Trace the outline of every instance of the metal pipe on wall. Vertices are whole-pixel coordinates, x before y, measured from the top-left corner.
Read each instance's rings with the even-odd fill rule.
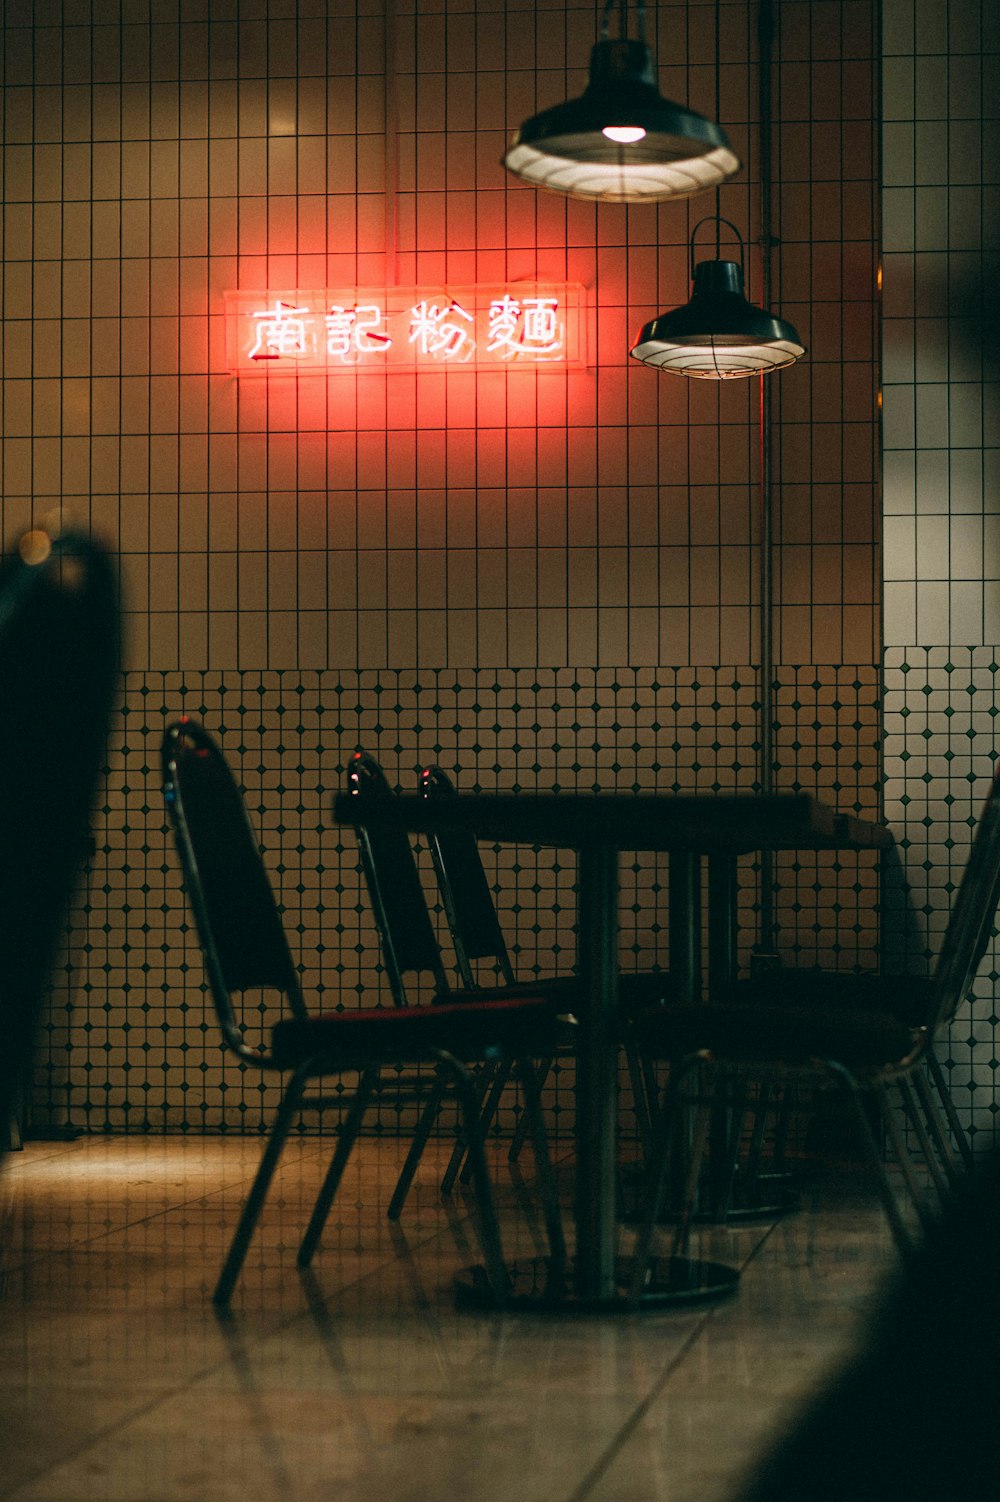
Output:
[[[763,372],[758,375],[759,389],[758,420],[759,462],[759,548],[758,561],[760,706],[759,731],[759,777],[761,793],[766,796],[774,792],[774,746],[773,533],[771,444],[772,440],[772,392]],[[771,260],[773,244],[771,82],[774,28],[773,0],[760,0],[758,14],[758,101],[759,105],[761,306],[771,307]],[[765,969],[777,963],[774,905],[775,874],[773,853],[765,851],[761,852],[758,937],[751,958],[752,969]]]

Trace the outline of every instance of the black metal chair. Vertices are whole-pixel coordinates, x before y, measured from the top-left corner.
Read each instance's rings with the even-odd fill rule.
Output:
[[[754,1006],[778,1005],[821,1009],[882,1010],[910,1028],[921,1029],[933,1018],[937,995],[933,978],[902,975],[882,975],[872,972],[838,972],[819,969],[779,968],[738,982],[732,991],[732,1001]],[[933,1143],[932,1167],[939,1160],[949,1180],[958,1182],[963,1164],[966,1171],[973,1166],[972,1148],[954,1102],[948,1081],[938,1057],[936,1038],[925,1047],[920,1068],[899,1081],[900,1091],[914,1095],[913,1108]],[[779,1108],[777,1133],[783,1136],[791,1106],[785,1102]]]
[[[564,998],[542,988],[501,985],[478,987],[461,958],[460,967],[465,983],[458,993],[450,988],[411,844],[405,832],[371,820],[356,823],[361,861],[381,942],[385,971],[396,1007],[410,1005],[408,978],[430,977],[434,1002],[492,1003],[500,998],[544,1001],[556,1019],[560,1037],[573,1028],[573,1019],[565,1015]],[[429,1096],[387,1210],[391,1220],[399,1218],[421,1157],[447,1096],[447,1081],[441,1079]],[[360,749],[348,761],[347,780],[349,794],[374,806],[394,794],[377,760]],[[492,1059],[479,1070],[476,1083],[483,1098],[492,1079],[508,1079],[514,1060]],[[442,1183],[442,1193],[450,1193],[466,1151],[461,1133]],[[481,1113],[480,1128],[485,1132],[493,1117],[491,1103]],[[524,1118],[530,1131],[536,1131],[527,1111]],[[542,1083],[537,1074],[532,1075],[538,1089]]]
[[[868,971],[845,972],[801,967],[768,969],[735,983],[729,998],[738,1003],[884,1011],[912,1029],[925,1027],[934,1014],[936,994],[933,978]],[[974,1166],[971,1143],[957,1111],[947,1077],[938,1057],[937,1038],[924,1049],[920,1068],[899,1080],[898,1087],[936,1181],[940,1184],[942,1175],[955,1185]],[[783,1150],[795,1106],[794,1097],[789,1095],[776,1101],[773,1170],[788,1172]],[[749,1178],[760,1168],[769,1091],[760,1094],[757,1123],[746,1168]],[[738,1138],[738,1130],[732,1134],[734,1153]]]
[[[119,615],[115,570],[107,553],[89,540],[71,533],[55,536],[39,528],[26,534],[4,562],[0,592],[0,701],[5,721],[0,746],[0,1007],[4,1028],[4,1045],[0,1053],[0,1152],[8,1139],[17,1146],[22,1098],[28,1086],[43,1003],[77,874],[88,848],[91,807],[105,760],[107,737],[118,683]]]
[[[1000,1242],[995,1229],[1000,1199],[1000,1156],[995,1148],[979,1158],[971,1174],[962,1176],[944,1213],[923,1239],[913,1264],[893,1270],[867,1317],[854,1350],[790,1424],[785,1423],[762,1454],[754,1457],[751,1473],[730,1496],[732,1502],[941,1502],[941,1498],[987,1498],[995,1491],[1000,1465],[1000,1430],[996,1422],[996,1355],[1000,1332]]]
[[[311,1082],[357,1070],[359,1081],[297,1256],[300,1266],[310,1262],[369,1103],[385,1085],[382,1068],[427,1064],[448,1079],[460,1103],[475,1181],[477,1222],[490,1290],[499,1305],[507,1294],[507,1277],[478,1119],[479,1099],[466,1061],[497,1057],[513,1059],[535,1129],[534,1141],[555,1277],[565,1261],[560,1221],[533,1074],[526,1056],[550,1045],[555,1024],[551,1008],[536,998],[508,998],[488,1004],[450,1001],[437,1006],[361,1008],[318,1015],[309,1014],[273,893],[241,793],[216,743],[201,727],[186,717],[168,727],[162,750],[165,798],[201,943],[208,982],[226,1045],[245,1066],[289,1076],[273,1127],[213,1295],[217,1305],[229,1302],[292,1123],[303,1110],[321,1110],[342,1102],[339,1096],[307,1091]],[[276,991],[287,1011],[261,1046],[246,1039],[233,996],[249,989]]]
[[[570,1013],[580,1002],[579,980],[573,975],[541,978],[523,982],[517,980],[475,836],[466,831],[442,830],[434,833],[431,844],[434,868],[463,984],[472,989],[479,983],[475,963],[485,960],[507,989],[546,996]],[[644,1148],[648,1151],[651,1140],[649,1096],[652,1081],[644,1073],[640,1056],[632,1044],[631,1021],[639,1013],[668,999],[671,980],[667,971],[624,972],[619,975],[619,1001],[623,1024],[622,1036],[639,1130]],[[452,779],[438,766],[430,766],[421,771],[420,788],[427,799],[446,799],[457,795]],[[492,1119],[507,1081],[503,1072],[497,1072],[484,1108],[486,1122]],[[516,1162],[525,1132],[519,1122],[510,1146],[509,1159]],[[543,1085],[555,1058],[542,1062],[538,1084]],[[446,1189],[459,1166],[454,1158],[445,1177]],[[562,1051],[565,1055],[573,1050],[570,1039]]]
[[[929,1003],[922,1023],[914,1026],[896,1014],[898,978],[873,979],[851,990],[854,1005],[824,1007],[768,1001],[753,1005],[723,1001],[673,1007],[647,1014],[635,1027],[642,1046],[670,1065],[655,1154],[651,1165],[643,1226],[638,1239],[633,1297],[640,1295],[665,1188],[667,1165],[689,1078],[700,1067],[709,1088],[699,1103],[676,1232],[678,1246],[685,1236],[707,1134],[713,1074],[748,1074],[758,1080],[840,1086],[851,1104],[859,1143],[875,1176],[884,1207],[902,1256],[910,1257],[913,1246],[863,1103],[867,1097],[878,1110],[922,1222],[930,1222],[900,1119],[888,1093],[891,1086],[899,1087],[904,1113],[940,1191],[945,1188],[918,1105],[908,1086],[917,1079],[939,1031],[950,1023],[969,992],[988,945],[1000,897],[1000,769],[999,765],[976,832],[931,981]]]

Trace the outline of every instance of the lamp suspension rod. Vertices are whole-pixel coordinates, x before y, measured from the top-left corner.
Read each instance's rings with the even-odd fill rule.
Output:
[[[646,42],[646,0],[637,0],[635,7],[635,34],[641,42]],[[616,0],[604,0],[604,9],[601,13],[601,42],[607,42],[611,32],[611,16]],[[629,34],[628,11],[628,0],[617,0],[619,8],[619,35],[624,43]]]
[[[645,0],[638,0],[635,7],[637,22],[637,37],[640,42],[646,43],[646,7]],[[599,35],[601,40],[608,40],[610,29],[610,15],[615,6],[616,0],[606,0],[602,12]],[[627,0],[618,0],[619,18],[619,33],[622,40],[627,39]]]

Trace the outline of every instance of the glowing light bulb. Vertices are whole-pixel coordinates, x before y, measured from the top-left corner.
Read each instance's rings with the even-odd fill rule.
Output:
[[[605,126],[602,131],[603,135],[614,142],[622,144],[629,144],[637,142],[645,137],[646,131],[643,127],[635,126]]]

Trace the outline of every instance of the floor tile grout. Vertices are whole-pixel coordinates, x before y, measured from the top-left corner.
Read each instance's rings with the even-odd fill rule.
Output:
[[[332,1493],[354,1502],[376,1490],[381,1502],[422,1502],[460,1485],[472,1502],[660,1502],[724,1502],[726,1476],[744,1463],[754,1435],[774,1422],[776,1394],[796,1388],[846,1343],[887,1260],[878,1207],[855,1211],[851,1200],[752,1226],[695,1232],[701,1254],[738,1262],[745,1277],[735,1299],[703,1309],[623,1316],[484,1315],[455,1309],[450,1282],[463,1258],[478,1258],[468,1200],[445,1207],[435,1185],[449,1144],[434,1144],[400,1228],[390,1228],[383,1215],[398,1165],[399,1144],[364,1142],[344,1188],[342,1212],[314,1269],[297,1272],[293,1256],[324,1148],[294,1156],[251,1252],[238,1302],[227,1316],[214,1313],[206,1300],[258,1154],[185,1138],[160,1140],[159,1178],[143,1170],[143,1146],[117,1142],[115,1174],[102,1177],[100,1154],[88,1165],[86,1146],[60,1147],[66,1173],[35,1148],[3,1186],[30,1243],[21,1273],[8,1272],[0,1303],[0,1394],[14,1422],[12,1459],[0,1496],[9,1502],[231,1502],[225,1454],[256,1455],[259,1502],[321,1502]],[[516,1256],[536,1242],[537,1217],[523,1187],[495,1166],[503,1232]],[[733,1405],[728,1449],[708,1441],[702,1414],[718,1403]],[[151,1178],[163,1203],[137,1214],[133,1198],[151,1192]],[[104,1213],[119,1223],[93,1232],[86,1221]]]

